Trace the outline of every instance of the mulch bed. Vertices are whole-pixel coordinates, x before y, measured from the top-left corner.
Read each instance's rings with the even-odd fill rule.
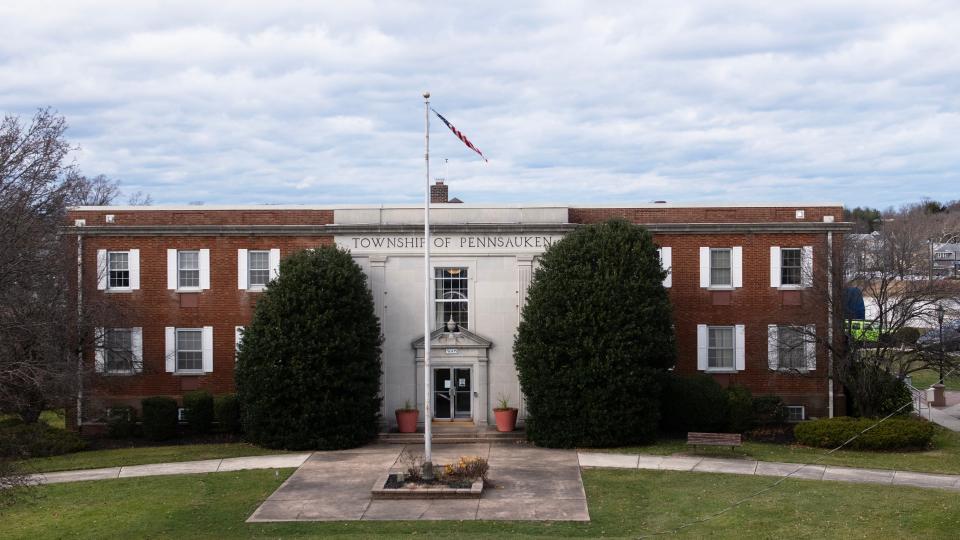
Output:
[[[144,438],[112,439],[105,437],[99,437],[88,439],[87,450],[100,450],[143,447],[176,446],[202,444],[217,444],[240,443],[245,442],[241,436],[227,433],[216,433],[203,435],[183,434],[174,439],[166,441],[152,441]]]
[[[780,425],[771,425],[759,427],[744,433],[744,439],[749,441],[758,442],[782,444],[791,444],[795,442],[793,430],[794,424],[782,424]]]

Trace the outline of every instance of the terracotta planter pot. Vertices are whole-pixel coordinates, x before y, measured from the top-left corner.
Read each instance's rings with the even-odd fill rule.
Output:
[[[506,409],[494,409],[497,431],[502,432],[510,432],[515,430],[517,421],[518,409],[514,408],[508,408]]]
[[[410,410],[396,410],[395,413],[398,426],[398,431],[402,433],[412,433],[416,432],[419,411],[415,409]]]

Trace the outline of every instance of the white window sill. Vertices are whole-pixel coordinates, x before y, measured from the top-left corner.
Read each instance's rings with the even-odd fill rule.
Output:
[[[177,371],[172,373],[172,375],[177,376],[200,376],[205,375],[209,372],[199,371]]]
[[[735,287],[731,285],[712,285],[706,288],[709,290],[712,291],[731,291],[735,289]]]
[[[779,368],[774,371],[785,374],[807,374],[812,371],[807,368]]]
[[[247,292],[253,292],[257,293],[265,291],[266,287],[267,286],[253,286],[246,289]]]
[[[203,289],[199,288],[179,288],[174,290],[176,291],[174,292],[181,293],[198,293],[202,292]]]
[[[735,368],[708,368],[703,371],[706,373],[739,373]]]
[[[802,285],[782,285],[777,289],[784,291],[799,290],[803,290],[805,287]]]
[[[140,374],[136,371],[106,371],[99,374],[102,376],[111,377],[115,377],[130,376]]]
[[[108,288],[103,290],[105,291],[103,292],[110,294],[115,294],[120,293],[118,294],[127,293],[132,293],[134,289],[128,288]]]

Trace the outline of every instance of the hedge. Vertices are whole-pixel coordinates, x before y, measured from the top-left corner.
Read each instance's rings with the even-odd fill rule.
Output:
[[[214,397],[214,416],[220,430],[229,433],[237,434],[241,432],[241,423],[239,403],[235,394],[225,394]]]
[[[159,441],[170,439],[176,437],[178,422],[178,403],[172,398],[159,396],[146,398],[141,401],[142,411],[142,430],[144,437],[150,440]]]
[[[43,422],[38,422],[30,424],[9,422],[0,427],[0,456],[18,459],[52,456],[79,451],[85,448],[86,442],[76,433],[53,427]]]
[[[137,434],[137,418],[136,411],[133,407],[124,406],[110,408],[107,420],[107,434],[109,438],[116,439],[125,439],[133,437]]]
[[[699,374],[688,376],[681,376],[670,374],[664,380],[665,390],[661,404],[661,431],[673,434],[684,434],[688,432],[724,432],[729,423],[728,414],[730,407],[730,401],[724,388],[709,375]]]
[[[185,393],[183,400],[185,410],[184,415],[192,433],[197,434],[206,434],[210,432],[214,418],[214,400],[212,395],[207,390],[198,390]]]
[[[889,418],[855,439],[844,448],[866,450],[924,449],[928,447],[935,433],[935,428],[933,424],[921,419],[909,418]],[[877,419],[844,417],[838,417],[830,419],[820,419],[801,423],[795,426],[794,435],[799,443],[809,446],[828,448],[836,448],[876,423]]]

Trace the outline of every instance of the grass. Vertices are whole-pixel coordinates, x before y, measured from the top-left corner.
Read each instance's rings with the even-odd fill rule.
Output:
[[[913,386],[919,389],[924,389],[928,388],[935,383],[939,382],[939,372],[935,370],[926,369],[911,373],[911,377]],[[944,384],[947,390],[960,391],[960,372],[954,372],[945,378]]]
[[[671,529],[722,510],[730,504],[769,485],[772,479],[726,475],[653,471],[585,470],[583,476],[592,519],[591,523],[492,522],[339,522],[244,524],[245,519],[291,472],[257,471],[128,479],[43,486],[14,506],[0,509],[0,538],[280,538],[456,537],[461,538],[539,537],[630,537]],[[783,484],[712,520],[683,529],[677,536],[685,538],[778,538],[937,538],[954,537],[960,525],[960,499],[954,492],[828,482],[787,480]]]
[[[48,472],[79,469],[88,469],[170,462],[175,462],[276,454],[284,451],[261,448],[247,443],[225,443],[223,444],[200,444],[141,447],[85,451],[42,458],[33,458],[20,462],[27,472]]]
[[[938,426],[933,441],[933,448],[925,451],[865,451],[841,450],[820,460],[818,464],[880,469],[890,469],[921,472],[953,474],[960,474],[960,434]],[[742,447],[735,450],[721,447],[700,448],[695,455],[746,458],[756,460],[795,463],[808,463],[823,457],[828,450],[794,445],[788,445],[745,441]],[[650,445],[596,450],[606,452],[669,455],[677,453],[695,453],[682,439],[664,439]]]
[[[39,418],[40,421],[45,422],[54,428],[65,429],[65,422],[64,409],[58,410],[47,410],[42,412]],[[0,415],[0,421],[10,418],[19,418],[19,415]]]

